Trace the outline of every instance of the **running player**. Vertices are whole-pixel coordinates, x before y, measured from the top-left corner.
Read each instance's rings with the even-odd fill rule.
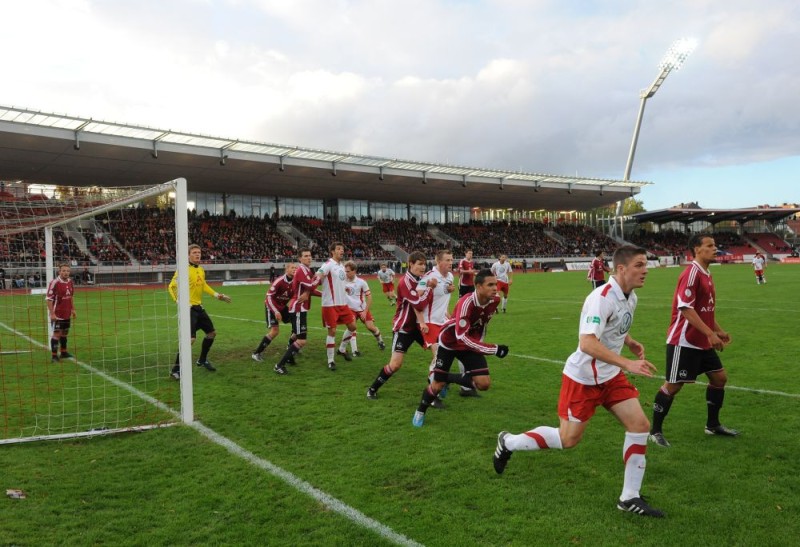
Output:
[[[379,271],[376,273],[382,287],[382,291],[389,301],[390,305],[395,305],[397,297],[396,296],[394,282],[395,272],[388,267],[387,263],[381,263]]]
[[[650,506],[641,496],[640,491],[646,465],[646,452],[649,423],[638,400],[638,392],[625,375],[624,371],[651,377],[656,369],[645,357],[645,348],[629,334],[638,298],[634,290],[643,286],[647,272],[647,258],[645,249],[625,245],[616,250],[613,257],[614,273],[607,284],[592,291],[585,300],[579,323],[579,347],[567,360],[563,372],[558,408],[560,428],[541,426],[521,434],[514,435],[504,431],[500,432],[493,460],[494,469],[499,474],[503,473],[514,451],[525,450],[566,449],[576,446],[581,440],[588,424],[598,406],[603,405],[626,429],[623,448],[624,476],[623,487],[616,507],[621,510],[650,517],[664,517],[663,512]],[[637,357],[632,360],[621,355],[623,344]]]
[[[668,332],[666,359],[666,380],[656,395],[653,407],[653,423],[649,440],[664,448],[671,445],[663,436],[663,423],[677,394],[685,383],[694,383],[700,374],[705,374],[709,381],[706,390],[707,419],[704,433],[711,435],[734,437],[740,432],[720,424],[719,415],[724,399],[727,374],[717,353],[731,342],[731,337],[715,320],[716,297],[709,266],[715,260],[717,249],[714,238],[707,234],[693,234],[687,246],[694,256],[693,261],[680,275],[673,299],[671,322]]]
[[[370,310],[372,302],[371,292],[367,283],[361,278],[357,276],[357,265],[352,261],[348,261],[344,264],[346,276],[345,290],[346,292],[348,305],[355,315],[356,319],[362,321],[375,338],[380,350],[385,350],[385,345],[379,329],[375,324]],[[346,354],[348,339],[350,343],[352,355],[357,357],[361,356],[357,344],[357,333],[347,330],[344,334],[339,347],[338,354]]]
[[[497,286],[498,292],[502,293],[501,312],[506,313],[507,302],[510,286],[513,282],[512,276],[513,268],[510,262],[509,263],[507,257],[504,253],[491,267],[492,274],[497,278]]]
[[[459,261],[458,267],[459,277],[459,297],[474,291],[474,278],[476,271],[474,268],[473,255],[473,251],[468,248],[465,251],[465,258]]]
[[[322,285],[322,318],[323,324],[327,329],[326,348],[328,363],[328,368],[331,372],[336,370],[334,359],[335,353],[341,356],[347,361],[351,361],[352,357],[345,351],[336,351],[335,342],[337,325],[344,324],[352,337],[356,330],[356,321],[355,316],[348,305],[345,287],[346,275],[342,261],[344,254],[344,245],[339,242],[334,242],[329,245],[330,259],[324,263],[316,273],[316,283]]]
[[[50,323],[51,332],[50,345],[52,362],[58,362],[60,358],[73,358],[72,354],[67,351],[67,338],[71,324],[71,319],[76,318],[76,313],[73,300],[74,290],[74,285],[71,277],[71,267],[65,263],[61,263],[58,269],[58,275],[49,283],[46,294],[46,302]]]
[[[766,266],[766,258],[759,252],[757,252],[754,257],[752,261],[756,278],[757,280],[757,284],[766,284],[766,280],[764,276],[764,270]]]
[[[483,391],[488,390],[491,384],[486,355],[495,355],[502,359],[508,355],[509,346],[490,344],[483,341],[488,324],[498,307],[500,299],[497,295],[497,281],[490,269],[479,270],[475,277],[473,292],[460,298],[451,317],[442,328],[439,338],[439,342],[432,382],[423,391],[421,401],[412,419],[412,426],[423,427],[427,408],[431,406],[442,389],[449,383],[454,383]],[[461,374],[450,373],[450,369],[455,358],[464,364],[466,372]]]
[[[292,284],[293,277],[298,265],[290,262],[285,265],[285,273],[272,281],[264,302],[266,323],[269,330],[251,356],[252,360],[259,362],[263,361],[262,353],[278,335],[280,322],[291,323],[291,318],[288,308],[288,304],[293,295]],[[290,337],[290,344],[297,336],[293,333]]]
[[[389,363],[383,367],[367,392],[366,397],[372,400],[377,399],[377,392],[402,366],[406,352],[415,342],[424,347],[423,335],[429,330],[427,324],[420,320],[422,311],[427,303],[428,291],[436,287],[436,280],[423,281],[421,278],[425,272],[426,266],[426,258],[423,252],[413,251],[408,258],[408,270],[400,280],[397,293],[397,307],[393,322],[393,329],[392,352]]]
[[[592,284],[593,290],[606,283],[605,277],[605,273],[612,271],[606,264],[604,259],[605,257],[604,251],[600,250],[595,250],[595,256],[590,265],[587,278]]]

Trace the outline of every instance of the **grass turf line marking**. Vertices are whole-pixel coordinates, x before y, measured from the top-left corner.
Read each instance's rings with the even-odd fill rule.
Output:
[[[779,396],[793,398],[800,398],[800,394],[789,393],[771,390],[756,388],[742,387],[731,385],[726,385],[724,389]],[[566,360],[558,360],[533,356],[511,353],[509,356],[525,359],[563,365]],[[217,315],[212,317],[259,323],[262,323],[263,321]],[[308,327],[309,329],[326,330],[324,327]],[[704,382],[697,381],[696,384],[701,385],[708,385]],[[653,378],[659,380],[661,378]]]
[[[800,394],[763,389],[756,388],[742,387],[730,385],[726,385],[725,390],[733,390],[754,393],[794,398],[800,398]],[[510,353],[509,356],[523,359],[539,361],[550,363],[563,365],[565,361],[526,355]],[[701,385],[707,385],[707,383],[697,381],[696,384]],[[652,377],[652,379],[661,381],[661,378]],[[637,375],[637,377],[648,378],[648,377]]]
[[[316,488],[306,481],[247,450],[199,422],[199,420],[189,425],[203,436],[253,465],[269,473],[299,491],[307,495],[356,524],[374,532],[397,545],[422,547],[422,545],[396,532],[387,526],[371,518],[354,508]],[[85,363],[74,359],[78,365],[117,386],[139,397],[180,420],[180,412],[136,388]],[[21,337],[38,346],[47,349],[46,345],[1,322],[1,327],[16,335]]]

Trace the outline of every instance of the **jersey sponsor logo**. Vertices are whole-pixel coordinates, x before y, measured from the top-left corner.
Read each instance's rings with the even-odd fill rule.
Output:
[[[600,324],[602,319],[598,316],[587,316],[585,322],[588,323]]]
[[[631,327],[632,323],[632,314],[626,311],[622,317],[620,329],[620,334],[624,334],[628,332]]]
[[[700,312],[714,312],[715,310],[715,306],[704,306],[700,308]]]

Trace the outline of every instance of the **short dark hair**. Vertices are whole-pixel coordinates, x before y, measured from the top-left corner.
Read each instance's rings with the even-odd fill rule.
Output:
[[[595,257],[599,257],[600,255],[604,253],[604,250],[600,249],[596,249],[598,250],[595,250]]]
[[[484,268],[479,270],[476,275],[474,281],[475,285],[483,285],[487,277],[495,277],[495,274],[490,270],[492,269]]]
[[[302,254],[306,252],[310,253],[312,252],[310,248],[306,247],[303,247],[298,249],[298,257],[302,256]]]
[[[407,260],[409,265],[418,262],[427,262],[426,256],[423,252],[419,251],[412,251],[408,256]]]
[[[704,239],[708,238],[713,239],[713,236],[706,233],[696,232],[698,233],[693,233],[689,240],[687,245],[688,249],[692,254],[694,256],[696,256],[695,249],[701,246]]]
[[[329,246],[329,251],[332,252],[336,249],[336,247],[340,246],[343,248],[345,247],[343,243],[338,241],[333,241]]]
[[[623,245],[614,252],[612,260],[614,268],[620,265],[627,265],[634,256],[645,255],[647,254],[646,249],[632,245]]]

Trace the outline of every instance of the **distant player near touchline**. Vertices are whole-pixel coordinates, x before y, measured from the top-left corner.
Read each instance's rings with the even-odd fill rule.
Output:
[[[377,276],[381,284],[383,293],[389,301],[390,305],[395,305],[397,298],[396,296],[394,283],[395,273],[392,269],[388,268],[387,263],[381,263],[379,271],[377,272]]]
[[[461,259],[458,264],[459,282],[459,297],[474,291],[474,278],[476,271],[474,268],[473,255],[473,251],[468,248],[465,251],[465,258]]]
[[[357,264],[351,260],[344,263],[346,278],[345,288],[348,305],[357,319],[363,323],[376,339],[379,349],[384,351],[385,345],[380,330],[375,324],[370,310],[372,302],[371,292],[366,281],[357,275]],[[338,354],[346,354],[348,339],[350,343],[352,355],[356,357],[360,356],[357,343],[357,332],[348,330],[344,334],[339,347]]]
[[[757,252],[752,260],[752,262],[757,282],[757,284],[766,284],[766,280],[764,274],[764,270],[766,267],[766,259],[762,253]]]
[[[51,362],[57,362],[61,359],[72,358],[72,354],[67,351],[67,338],[71,324],[71,320],[76,317],[73,298],[75,290],[71,276],[71,267],[65,263],[61,263],[58,268],[58,275],[49,283],[46,294],[46,303],[48,310],[51,334],[50,340]]]
[[[513,282],[512,276],[513,268],[506,255],[502,254],[496,262],[491,267],[491,271],[497,279],[497,286],[498,292],[502,293],[502,299],[500,308],[502,313],[506,313],[507,303],[510,286]]]
[[[351,337],[356,332],[356,321],[355,316],[348,305],[345,287],[346,279],[345,269],[342,263],[344,252],[344,245],[339,242],[334,242],[329,245],[330,257],[319,269],[316,274],[316,283],[322,286],[322,318],[323,326],[327,329],[326,350],[329,371],[336,371],[336,365],[334,359],[335,353],[341,356],[347,361],[351,361],[352,357],[346,352],[336,351],[336,331],[339,324],[345,325]]]
[[[286,365],[292,363],[294,358],[307,343],[307,315],[311,305],[310,296],[320,296],[319,291],[315,290],[316,280],[310,268],[313,257],[309,248],[300,248],[297,252],[299,263],[292,279],[292,298],[289,302],[288,307],[293,326],[293,333],[297,338],[290,343],[285,353],[274,367],[274,371],[281,376],[288,373]]]
[[[402,366],[406,352],[415,342],[425,348],[423,335],[428,329],[427,325],[419,320],[421,316],[421,311],[425,308],[429,290],[436,287],[436,279],[424,281],[421,279],[426,269],[426,258],[423,252],[413,250],[408,257],[408,270],[401,278],[398,284],[397,295],[397,306],[393,322],[393,337],[391,345],[392,352],[389,363],[383,367],[367,391],[366,398],[372,400],[378,399],[377,392]]]
[[[622,452],[624,467],[623,487],[617,505],[620,510],[650,517],[664,517],[663,512],[650,506],[640,493],[646,466],[646,453],[649,424],[638,399],[638,391],[630,382],[623,371],[652,377],[656,369],[645,357],[645,348],[629,334],[638,299],[634,289],[643,287],[647,271],[646,251],[642,248],[625,245],[616,250],[613,257],[613,274],[607,284],[592,291],[585,299],[579,322],[579,344],[577,350],[568,358],[564,367],[558,406],[560,428],[540,426],[524,433],[515,435],[504,431],[499,433],[493,460],[494,469],[499,474],[503,473],[513,452],[522,450],[567,449],[576,446],[581,440],[588,424],[598,406],[604,406],[625,428],[625,438]],[[621,356],[622,347],[626,345],[635,356],[634,360]]]
[[[663,447],[671,446],[663,434],[663,422],[669,412],[674,399],[685,383],[694,383],[700,374],[707,375],[706,400],[707,416],[705,434],[732,437],[738,436],[739,432],[720,424],[719,414],[724,401],[727,374],[717,352],[732,342],[730,336],[715,320],[716,296],[709,265],[715,261],[717,249],[714,238],[707,234],[692,234],[687,247],[694,257],[693,262],[680,274],[673,299],[671,321],[667,335],[666,358],[666,380],[656,395],[653,406],[653,423],[650,436],[652,442]]]
[[[264,299],[265,319],[268,331],[250,357],[255,361],[259,362],[263,361],[262,353],[279,334],[279,326],[281,322],[291,324],[292,320],[288,308],[288,304],[293,295],[292,284],[293,277],[297,267],[296,263],[288,262],[285,266],[285,270],[283,275],[272,280]],[[296,336],[293,331],[289,340],[290,344],[295,340]]]
[[[484,391],[489,389],[491,382],[486,355],[495,355],[501,359],[507,356],[509,349],[507,345],[487,344],[484,340],[488,323],[497,310],[500,300],[497,294],[497,281],[490,269],[482,269],[475,276],[475,290],[459,299],[451,317],[441,330],[432,381],[423,391],[419,406],[412,419],[412,426],[423,427],[427,409],[432,405],[438,395],[448,384],[452,383]],[[465,366],[465,373],[458,374],[450,373],[450,369],[455,358]]]
[[[587,278],[592,284],[593,290],[606,283],[605,277],[605,273],[612,271],[606,264],[604,258],[605,258],[605,254],[603,250],[595,250],[595,257],[590,264],[588,272]]]
[[[204,270],[201,264],[201,247],[195,243],[188,246],[189,251],[188,284],[189,294],[191,343],[195,342],[197,330],[202,330],[205,334],[201,347],[201,352],[196,364],[210,372],[217,371],[207,357],[210,349],[214,342],[216,335],[216,331],[210,318],[202,305],[202,296],[204,292],[219,300],[230,303],[232,298],[224,294],[217,292],[206,283]],[[168,291],[173,300],[180,305],[185,305],[178,301],[177,269],[168,285]],[[171,373],[171,378],[180,380],[180,368],[179,364],[180,352],[178,352]]]

